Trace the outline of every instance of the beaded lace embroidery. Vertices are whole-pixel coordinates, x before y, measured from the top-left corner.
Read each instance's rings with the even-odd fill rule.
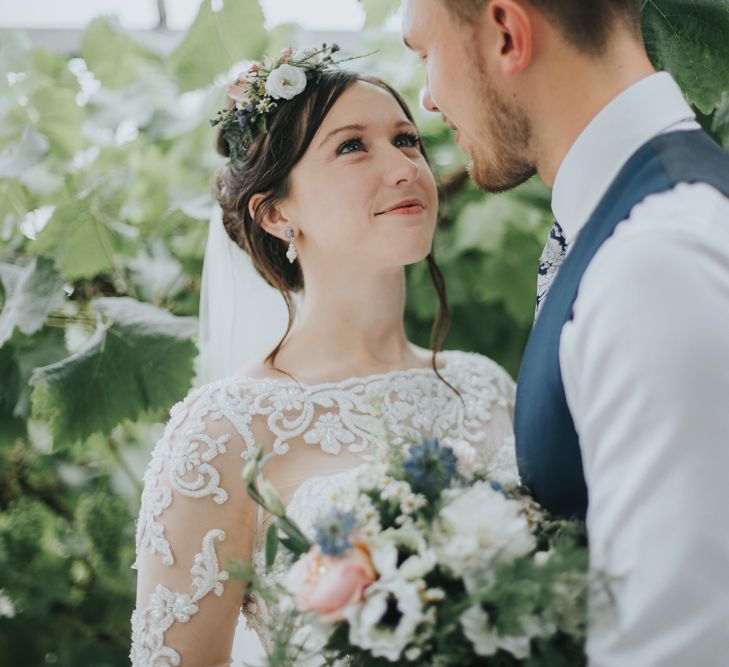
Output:
[[[141,613],[136,609],[132,616],[132,646],[130,656],[133,665],[149,667],[167,667],[180,665],[181,659],[178,653],[172,649],[163,645],[164,634],[175,621],[185,623],[199,611],[198,602],[210,592],[218,596],[223,595],[223,582],[229,579],[229,573],[224,570],[220,571],[213,541],[226,539],[224,531],[215,529],[208,532],[203,539],[202,552],[196,555],[191,569],[192,583],[192,593],[175,592],[158,583],[151,596],[147,608]]]
[[[231,436],[242,438],[242,459],[249,458],[256,445],[252,427],[254,419],[263,423],[272,437],[273,451],[284,456],[295,440],[298,446],[316,446],[331,456],[347,450],[366,463],[374,456],[375,447],[384,442],[392,446],[434,435],[447,442],[464,440],[482,451],[486,448],[504,469],[515,469],[512,434],[504,432],[497,441],[491,424],[494,413],[504,413],[513,407],[513,383],[501,368],[481,355],[450,351],[441,355],[448,361],[441,374],[460,391],[463,402],[429,368],[413,369],[314,385],[301,385],[287,381],[231,377],[197,388],[173,408],[163,436],[156,445],[146,472],[136,539],[138,557],[144,551],[160,556],[165,567],[175,564],[173,549],[166,536],[162,515],[172,503],[173,491],[191,498],[210,498],[219,505],[228,501],[228,492],[220,486],[220,477],[214,459],[225,452]],[[140,667],[180,665],[180,656],[172,649],[164,646],[164,634],[174,622],[186,623],[199,609],[197,602],[211,591],[220,596],[228,573],[220,570],[212,541],[226,536],[217,528],[206,533],[201,554],[196,555],[192,593],[176,593],[158,583],[145,610],[133,612],[132,664]],[[303,525],[309,525],[320,513],[326,490],[343,478],[341,474],[312,476],[298,488],[288,509]],[[248,622],[262,634],[262,622],[267,611],[250,599],[243,609]],[[211,423],[225,418],[236,431],[212,438],[208,431]],[[262,562],[262,532],[260,524],[254,540],[253,563]],[[276,578],[286,573],[280,564],[269,575]]]

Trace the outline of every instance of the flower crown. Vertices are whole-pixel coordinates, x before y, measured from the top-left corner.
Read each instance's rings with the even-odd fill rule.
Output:
[[[209,121],[212,127],[219,125],[222,135],[229,147],[229,156],[232,161],[243,158],[256,134],[267,132],[268,117],[277,109],[281,100],[289,100],[303,92],[309,82],[317,81],[323,73],[336,67],[341,61],[334,61],[332,55],[340,50],[336,44],[322,44],[321,48],[309,48],[295,51],[289,47],[283,49],[276,60],[264,56],[263,63],[253,63],[246,72],[241,73],[235,83],[227,88],[227,96],[236,103],[233,107],[218,111],[216,118]]]

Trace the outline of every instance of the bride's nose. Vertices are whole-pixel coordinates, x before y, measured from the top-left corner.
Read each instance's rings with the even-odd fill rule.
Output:
[[[403,183],[411,183],[417,180],[420,169],[418,165],[404,153],[399,149],[393,146],[388,152],[387,160],[384,171],[384,179],[387,185],[393,186]]]

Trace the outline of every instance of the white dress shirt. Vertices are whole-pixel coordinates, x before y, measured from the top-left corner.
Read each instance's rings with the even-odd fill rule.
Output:
[[[681,183],[668,192],[652,195],[638,205],[600,248],[582,278],[572,320],[563,327],[560,345],[560,363],[567,401],[578,431],[589,495],[587,520],[595,585],[590,597],[592,619],[588,640],[590,667],[716,667],[729,665],[729,359],[729,200],[708,185]],[[662,132],[699,127],[673,78],[660,72],[638,82],[612,100],[583,131],[560,166],[553,190],[553,210],[570,247],[622,166],[641,145]]]

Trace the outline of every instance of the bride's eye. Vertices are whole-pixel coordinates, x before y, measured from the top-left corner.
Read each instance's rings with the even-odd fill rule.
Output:
[[[393,143],[396,147],[401,148],[420,148],[420,139],[417,134],[408,132],[404,132],[397,135]]]
[[[336,151],[337,155],[341,155],[351,153],[356,151],[362,148],[362,137],[354,137],[346,141],[339,146]]]

